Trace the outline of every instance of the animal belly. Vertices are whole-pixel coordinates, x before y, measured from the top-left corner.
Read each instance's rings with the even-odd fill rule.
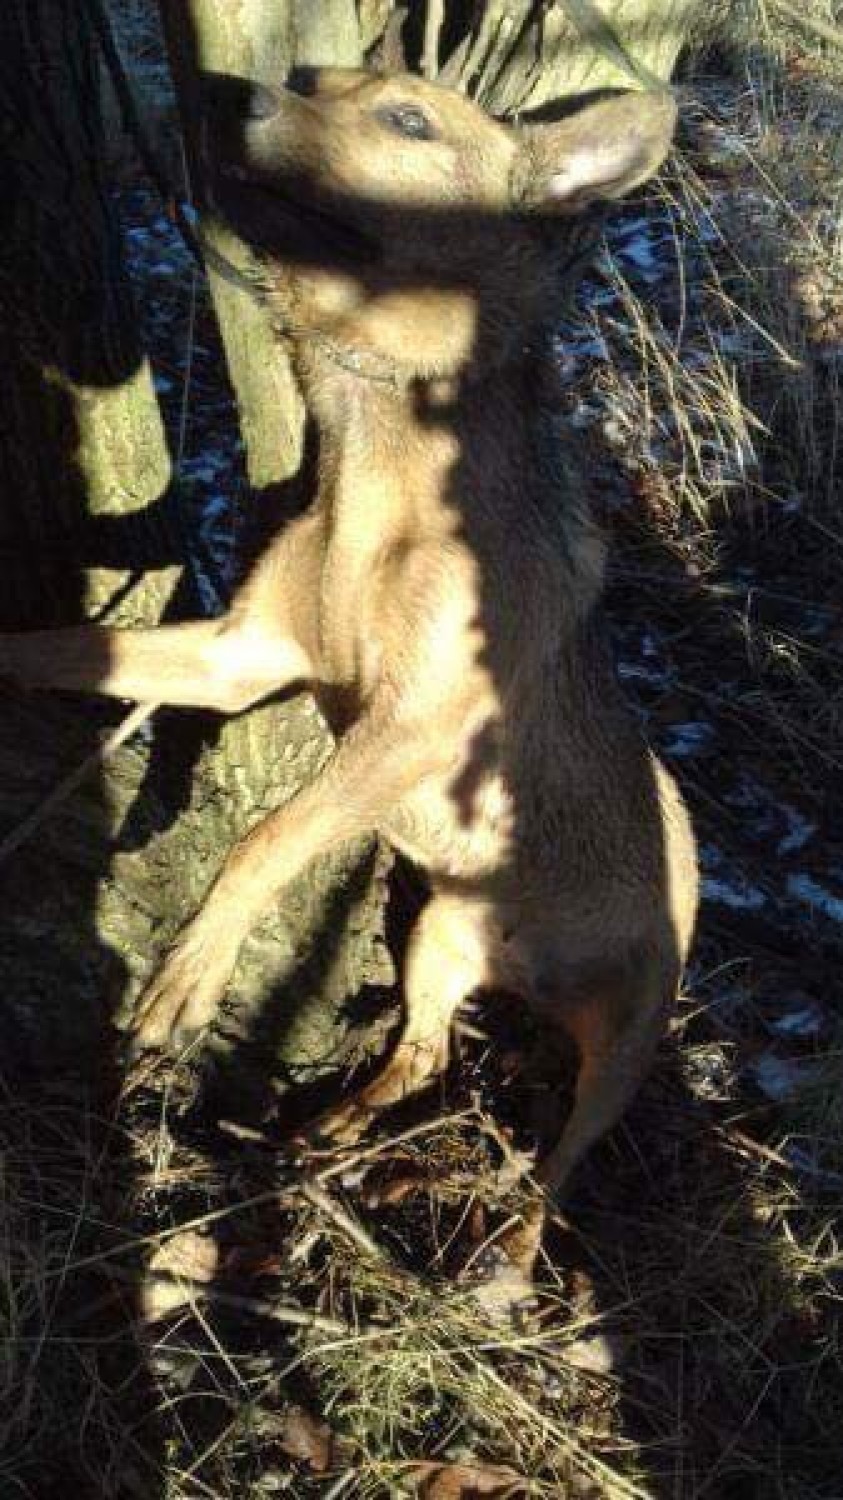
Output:
[[[484,881],[505,875],[510,859],[513,820],[511,800],[499,775],[483,777],[482,783],[473,786],[455,781],[445,785],[439,782],[422,784],[393,810],[383,824],[383,832],[396,848],[422,867],[431,877]]]

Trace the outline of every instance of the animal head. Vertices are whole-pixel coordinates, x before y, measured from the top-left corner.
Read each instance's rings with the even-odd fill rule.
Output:
[[[555,223],[563,243],[572,233],[558,224],[637,187],[656,171],[669,149],[677,111],[669,94],[636,92],[604,98],[554,122],[510,125],[492,118],[462,94],[412,75],[386,76],[346,69],[300,69],[283,89],[250,88],[242,97],[236,145],[230,133],[214,163],[223,213],[262,251],[273,295],[296,320],[356,347],[372,348],[416,375],[450,373],[477,359],[500,361],[546,311],[554,257],[548,253],[548,223]]]

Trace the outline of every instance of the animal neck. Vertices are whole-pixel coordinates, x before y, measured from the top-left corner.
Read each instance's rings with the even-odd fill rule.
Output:
[[[556,570],[562,557],[578,582],[571,609],[586,615],[600,591],[604,550],[590,523],[582,475],[559,434],[558,390],[551,386],[551,364],[539,349],[522,349],[520,357],[467,381],[463,372],[448,376],[375,378],[381,371],[350,361],[345,347],[339,360],[335,351],[308,338],[296,346],[296,361],[307,405],[318,427],[318,506],[331,515],[331,534],[342,540],[344,567],[356,566],[364,574],[391,541],[398,546],[409,538],[466,541],[495,568],[506,554],[507,535],[531,533],[537,561]]]
[[[457,441],[464,398],[460,377],[440,376],[420,377],[371,350],[318,339],[297,347],[295,362],[308,409],[313,414],[319,431],[320,450],[332,472],[376,468],[386,473],[402,472],[418,477],[440,459],[443,446],[450,447]]]
[[[420,360],[412,358],[412,342],[398,355],[366,338],[354,339],[351,329],[287,328],[286,332],[298,378],[309,409],[325,433],[344,430],[352,416],[356,423],[387,421],[398,431],[418,425],[436,428],[445,416],[455,426],[461,412],[489,398],[492,392],[523,387],[530,365],[535,361],[536,349],[524,340],[487,360]]]
[[[477,423],[477,411],[506,402],[506,393],[522,385],[527,354],[523,351],[520,360],[482,372],[472,369],[423,375],[368,347],[337,343],[325,335],[296,340],[294,361],[309,412],[315,417],[322,448],[337,457],[355,454],[361,462],[388,454],[391,464],[402,468],[401,449],[411,453],[414,472],[421,474],[430,465],[437,466],[456,444],[465,448]]]
[[[271,281],[269,301],[274,310],[279,332],[291,340],[304,384],[324,381],[324,369],[315,367],[330,364],[364,381],[404,390],[442,376],[458,379],[462,387],[484,380],[523,352],[517,320],[502,318],[499,304],[475,287],[453,283],[435,286],[401,285],[400,279],[375,270],[362,280],[335,270],[310,270],[306,272],[284,270]]]

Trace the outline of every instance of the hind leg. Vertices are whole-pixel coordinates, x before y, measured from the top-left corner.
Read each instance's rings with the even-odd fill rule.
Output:
[[[538,1177],[551,1194],[559,1195],[571,1172],[591,1146],[618,1121],[649,1070],[665,1027],[669,989],[660,973],[646,974],[646,969],[636,977],[601,986],[564,1005],[558,1014],[558,1021],[577,1046],[579,1061],[573,1107],[560,1140],[540,1165]]]
[[[399,1041],[385,1068],[347,1106],[338,1108],[320,1121],[320,1131],[336,1139],[353,1139],[363,1130],[373,1114],[415,1092],[447,1067],[451,1021],[459,1005],[471,992],[490,983],[491,970],[487,912],[459,898],[436,894],[422,911],[410,938],[404,973],[405,1021]]]

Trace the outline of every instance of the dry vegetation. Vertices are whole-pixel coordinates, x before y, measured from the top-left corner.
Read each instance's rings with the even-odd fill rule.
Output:
[[[750,45],[696,59],[685,80],[682,154],[656,197],[623,213],[563,346],[561,400],[592,454],[596,490],[615,543],[611,599],[621,670],[651,735],[681,775],[700,833],[706,889],[696,961],[662,1064],[624,1126],[593,1156],[535,1258],[536,1194],[511,1182],[545,1098],[524,1033],[505,1012],[471,1019],[441,1100],[413,1107],[358,1151],[300,1161],[276,1112],[257,1129],[228,1125],[194,1096],[195,1080],[147,1081],[96,1117],[57,1082],[29,1105],[0,1098],[0,1496],[294,1497],[669,1496],[674,1500],[838,1500],[843,1490],[843,1216],[843,1006],[834,986],[843,953],[843,854],[830,809],[841,775],[841,443],[843,112],[841,53],[795,29],[765,29],[760,16]]]

